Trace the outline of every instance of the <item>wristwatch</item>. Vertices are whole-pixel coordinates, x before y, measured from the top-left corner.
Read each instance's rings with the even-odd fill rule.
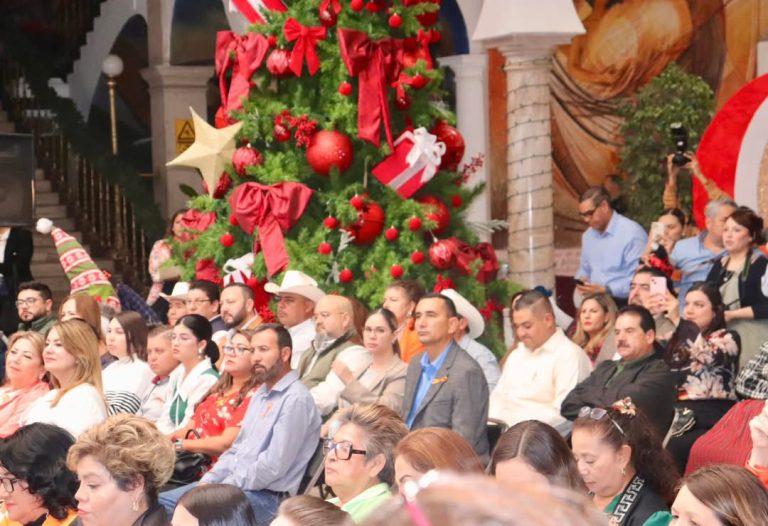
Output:
[[[180,451],[183,449],[182,446],[183,440],[179,438],[174,441],[174,446],[176,451]]]

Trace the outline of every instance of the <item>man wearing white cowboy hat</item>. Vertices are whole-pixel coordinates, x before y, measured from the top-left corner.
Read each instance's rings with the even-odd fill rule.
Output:
[[[484,333],[485,325],[482,313],[454,289],[445,289],[439,292],[453,300],[459,315],[459,328],[454,336],[456,343],[461,347],[480,365],[486,378],[490,392],[497,385],[501,372],[496,358],[492,351],[482,344],[475,340]]]
[[[189,282],[176,282],[170,294],[159,293],[159,296],[166,300],[169,304],[167,315],[168,324],[174,326],[177,320],[187,314],[186,302],[189,289]]]
[[[281,324],[287,328],[291,336],[293,352],[291,362],[291,368],[296,369],[300,363],[302,354],[311,346],[316,334],[313,318],[316,303],[325,296],[315,280],[303,272],[294,270],[287,270],[280,285],[270,282],[266,284],[264,288],[266,292],[276,295],[277,305],[277,317]]]

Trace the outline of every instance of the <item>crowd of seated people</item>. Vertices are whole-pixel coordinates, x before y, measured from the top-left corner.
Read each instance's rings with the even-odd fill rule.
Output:
[[[293,269],[265,287],[273,304],[259,306],[247,285],[159,280],[151,293],[161,325],[137,311],[113,312],[85,291],[71,295],[55,310],[50,289],[39,281],[19,285],[16,304],[21,324],[8,343],[0,404],[0,525],[22,525],[278,524],[422,524],[413,513],[440,524],[460,523],[462,516],[503,517],[508,510],[477,507],[473,499],[505,500],[522,521],[535,502],[547,507],[548,517],[568,517],[572,524],[598,524],[601,519],[630,525],[768,524],[768,409],[768,296],[762,218],[730,201],[714,201],[706,209],[706,230],[684,239],[688,221],[679,210],[665,210],[650,238],[639,224],[615,211],[601,188],[584,193],[578,208],[587,225],[576,287],[577,310],[569,330],[558,327],[558,306],[541,290],[521,290],[508,304],[514,341],[502,362],[482,343],[487,326],[478,309],[453,289],[428,293],[418,280],[393,280],[377,305],[364,306],[357,299],[322,290],[316,278]],[[194,479],[178,484],[176,470],[191,462],[196,468]],[[271,305],[281,323],[264,323],[259,313]],[[324,491],[306,482],[319,479]]]

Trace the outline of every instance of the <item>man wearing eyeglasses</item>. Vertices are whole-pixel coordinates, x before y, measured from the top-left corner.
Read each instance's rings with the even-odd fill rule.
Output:
[[[665,361],[655,353],[655,322],[650,312],[642,306],[630,305],[621,309],[615,323],[615,330],[617,350],[622,359],[615,361],[605,361],[598,364],[593,373],[570,392],[562,403],[561,414],[570,420],[574,420],[582,407],[607,407],[617,401],[629,397],[651,420],[663,438],[666,434],[673,419],[676,396],[675,378]]]
[[[234,485],[244,491],[256,515],[256,524],[270,524],[282,499],[296,493],[307,465],[316,448],[320,431],[321,420],[313,399],[290,366],[292,344],[289,332],[279,324],[263,324],[255,328],[250,343],[250,353],[255,377],[263,384],[253,395],[238,435],[231,447],[221,455],[212,469],[203,476],[199,484],[217,483]],[[160,494],[159,501],[171,515],[178,500],[197,484],[192,484]]]
[[[18,330],[23,331],[33,331],[45,335],[50,327],[57,321],[55,316],[52,312],[53,306],[52,293],[49,287],[43,283],[34,281],[20,284],[15,305],[20,319]]]
[[[647,234],[640,225],[612,209],[608,192],[602,187],[591,187],[582,194],[579,203],[579,215],[589,228],[583,234],[579,269],[575,276],[577,284],[576,290],[581,297],[594,293],[603,292],[612,296],[620,306],[627,303],[630,282],[647,242]]]
[[[245,284],[239,283],[229,283],[221,292],[220,301],[221,319],[225,322],[226,330],[213,333],[212,340],[222,349],[231,342],[235,330],[252,330],[262,323],[262,319],[255,310],[255,303],[253,290]],[[223,361],[223,354],[219,362]]]
[[[188,314],[198,314],[204,317],[210,321],[212,327],[213,333],[226,329],[226,325],[219,314],[219,307],[220,291],[218,285],[212,282],[204,280],[195,281],[190,284],[186,299],[186,305]]]

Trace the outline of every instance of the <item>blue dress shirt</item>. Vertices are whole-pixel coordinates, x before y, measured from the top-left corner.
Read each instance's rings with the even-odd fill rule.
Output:
[[[576,277],[581,277],[607,288],[607,292],[615,298],[627,298],[629,294],[630,283],[635,272],[647,242],[647,235],[644,229],[637,223],[614,211],[612,217],[603,233],[590,228],[586,230],[582,236],[582,247],[579,267]]]
[[[452,347],[452,340],[435,360],[434,362],[430,362],[428,352],[423,352],[421,359],[421,374],[417,387],[413,403],[410,410],[407,420],[407,426],[410,429],[423,400],[426,396],[438,371],[442,366],[448,354],[448,350]]]
[[[291,371],[278,381],[269,392],[264,384],[253,395],[238,435],[232,446],[223,453],[211,471],[203,476],[202,482],[231,484],[245,490],[255,491],[264,489],[279,492],[296,493],[307,466],[319,443],[321,418],[310,393],[299,380],[295,372]]]
[[[714,262],[723,251],[718,254],[711,251],[704,246],[704,240],[708,231],[704,231],[698,235],[682,239],[676,243],[670,255],[670,263],[681,271],[679,298],[679,304],[681,315],[684,308],[684,299],[687,292],[696,281],[705,281]]]

